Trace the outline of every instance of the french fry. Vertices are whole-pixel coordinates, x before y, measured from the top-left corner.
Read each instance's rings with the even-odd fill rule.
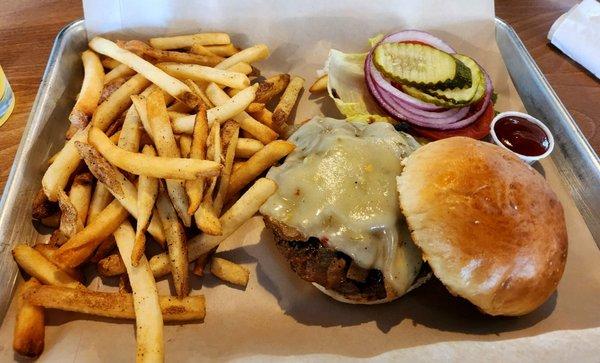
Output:
[[[281,129],[285,125],[294,106],[295,105],[303,86],[304,80],[303,78],[295,76],[291,80],[285,90],[278,104],[273,112],[273,120],[276,125]]]
[[[239,62],[228,68],[226,69],[231,72],[241,73],[248,76],[249,75],[253,72],[253,69],[251,65],[245,62]],[[242,89],[238,89],[239,92]]]
[[[227,200],[233,195],[238,192],[267,169],[294,150],[295,146],[293,143],[282,140],[276,140],[266,145],[249,159],[231,175],[230,184],[228,190],[228,195]]]
[[[214,98],[222,101],[215,107],[207,110],[207,118],[209,127],[211,127],[214,122],[222,123],[232,118],[239,118],[248,105],[254,100],[254,95],[256,86],[252,86],[245,89],[230,99],[215,83],[213,88],[217,88],[225,97]],[[193,126],[195,122],[195,115],[191,115],[173,120],[173,128],[174,132],[191,134],[193,131]],[[252,120],[246,120],[246,127],[252,128]],[[212,91],[216,93],[218,91]],[[277,135],[274,136],[276,139]]]
[[[145,246],[145,232],[148,227],[158,193],[158,181],[156,178],[140,175],[138,182],[137,209],[138,212],[137,225],[132,255],[131,259],[133,266],[137,266],[141,258],[144,254]],[[154,149],[151,145],[146,145],[143,150],[143,154],[151,156],[157,155]]]
[[[266,59],[269,55],[269,50],[267,46],[263,44],[260,44],[244,49],[237,53],[227,58],[215,66],[215,68],[220,69],[226,69],[240,62],[250,63],[249,64]]]
[[[234,172],[241,167],[244,163],[244,161],[235,161],[233,165],[232,171],[233,170]]]
[[[213,66],[217,64],[223,60],[223,57],[212,55],[203,55],[174,51],[162,50],[154,48],[138,40],[132,40],[121,44],[122,48],[123,48],[139,55],[144,55],[161,62],[175,62],[189,64],[193,64]]]
[[[92,125],[99,128],[104,132],[116,118],[126,111],[131,104],[131,96],[138,94],[151,83],[143,76],[139,74],[132,77],[107,98],[108,99],[98,106],[92,118]]]
[[[89,50],[85,50],[81,56],[84,68],[84,76],[80,92],[74,107],[69,116],[69,121],[77,127],[82,128],[88,124],[90,118],[98,105],[104,82],[105,73],[101,61],[97,54]]]
[[[38,243],[32,247],[49,261],[53,261],[55,252],[58,248],[58,246],[54,246],[50,244],[44,244]],[[61,269],[74,279],[78,281],[82,281],[83,277],[82,273],[77,269],[71,268],[61,267]]]
[[[229,71],[225,69],[219,69],[193,64],[169,63],[160,63],[156,65],[168,74],[182,80],[189,79],[202,82],[214,82],[221,85],[233,88],[244,89],[250,85],[250,81],[247,76],[241,73]]]
[[[16,318],[13,336],[13,350],[20,355],[32,358],[39,356],[43,352],[45,335],[45,323],[44,308],[39,306],[35,306],[31,304],[24,299],[24,294],[29,288],[41,286],[40,282],[36,278],[32,278],[20,285],[16,293],[17,305],[17,309]]]
[[[192,271],[195,275],[200,277],[204,276],[204,270],[211,256],[211,253],[206,253],[201,256],[195,261],[193,270]]]
[[[68,239],[83,229],[83,223],[79,217],[78,211],[71,201],[71,199],[63,191],[59,191],[59,207],[61,210],[61,218],[59,232]],[[67,240],[57,243],[62,244]]]
[[[101,260],[108,256],[112,252],[116,245],[113,234],[110,236],[100,243],[101,244],[97,247],[89,261],[92,263],[97,264]],[[66,271],[67,271],[64,266],[61,267]]]
[[[104,68],[111,69],[111,70],[121,65],[121,63],[109,57],[104,57],[101,62]]]
[[[127,211],[118,200],[114,200],[96,216],[96,218],[81,231],[72,237],[56,251],[55,260],[60,266],[76,267],[82,264],[93,254],[95,249],[109,236],[110,236],[129,215]]]
[[[81,226],[85,225],[89,209],[92,193],[93,177],[91,173],[84,172],[75,176],[69,192],[69,198],[76,210]]]
[[[258,88],[255,102],[264,103],[268,103],[272,98],[285,90],[289,83],[291,78],[289,74],[278,74],[280,75],[273,76],[260,83]]]
[[[207,45],[225,45],[231,43],[229,35],[225,33],[199,33],[195,34],[167,37],[150,38],[149,42],[152,47],[159,49],[178,49],[190,47],[194,44]]]
[[[241,112],[232,118],[240,124],[240,128],[247,131],[263,143],[268,143],[278,138],[277,133],[254,119],[244,111]],[[226,103],[230,100],[240,96],[241,92],[232,98],[230,99],[228,95],[214,83],[210,83],[206,90],[207,95],[213,104],[218,106]],[[209,118],[209,125],[210,123],[210,116]]]
[[[217,236],[213,236],[206,234],[201,234],[188,240],[188,257],[189,261],[193,261],[215,248],[255,214],[266,200],[277,190],[277,184],[273,181],[266,178],[260,178],[219,218],[222,226],[222,234]],[[160,277],[170,273],[170,262],[168,253],[161,253],[152,257],[149,262],[152,270],[155,277]]]
[[[261,123],[270,128],[271,129],[275,130],[277,129],[277,125],[273,122],[272,116],[272,112],[265,108],[264,108],[258,112],[250,114],[253,117]]]
[[[43,282],[41,283],[59,286],[75,288],[85,288],[81,283],[62,270],[53,263],[47,259],[39,252],[33,248],[23,244],[17,244],[12,251],[13,257],[20,267],[31,276]]]
[[[160,184],[159,189],[159,195],[157,201],[157,205],[158,213],[164,228],[170,258],[171,270],[176,292],[179,298],[189,295],[189,287],[188,257],[185,233],[182,226],[179,221],[177,214],[165,189]]]
[[[196,96],[192,94],[189,88],[182,82],[160,70],[151,63],[145,60],[131,52],[121,48],[113,42],[100,37],[96,37],[90,41],[89,46],[97,52],[111,57],[128,66],[153,83],[157,85],[171,95],[185,103],[191,107],[195,107],[198,101]]]
[[[54,202],[50,201],[42,189],[40,189],[34,198],[32,205],[32,219],[41,219],[49,217],[55,214],[59,211],[58,204]]]
[[[112,195],[106,186],[100,182],[97,182],[90,202],[86,223],[86,225],[90,224],[95,218],[113,199]]]
[[[128,66],[124,64],[119,64],[119,65],[106,74],[104,78],[104,84],[106,85],[117,79],[121,78],[125,79],[130,77],[136,74],[136,71],[132,69]]]
[[[208,177],[217,175],[220,171],[220,165],[211,161],[201,160],[186,159],[178,157],[172,157],[154,156],[126,151],[113,144],[103,132],[97,129],[93,128],[90,134],[89,139],[90,145],[97,149],[100,154],[113,165],[119,168],[136,175],[142,175],[151,176],[157,178],[190,180],[201,177]]]
[[[128,221],[124,221],[114,234],[117,246],[127,269],[127,274],[133,295],[133,302],[136,321],[136,334],[137,350],[136,361],[164,361],[163,321],[156,284],[147,260],[144,256],[139,256],[137,266],[133,266],[133,252],[135,233]]]
[[[189,52],[195,54],[209,56],[216,56],[218,55],[214,53],[209,50],[203,45],[199,43],[194,43],[190,48]]]
[[[59,191],[64,190],[72,173],[76,170],[79,165],[81,160],[75,146],[75,141],[86,142],[90,126],[88,125],[86,128],[79,131],[68,141],[59,153],[53,163],[47,169],[42,178],[42,187],[47,198],[51,201],[56,202],[58,199],[58,195]]]
[[[264,103],[259,103],[253,102],[247,107],[245,111],[249,113],[254,113],[259,112],[264,109],[265,105]]]
[[[47,217],[46,217],[40,220],[41,223],[45,226],[52,228],[58,228],[60,223],[60,213],[58,213]]]
[[[81,143],[76,144],[81,155],[85,161],[93,175],[108,188],[111,193],[134,218],[138,218],[138,201],[137,196],[138,192],[135,186],[122,173],[103,158],[101,154],[89,145]],[[155,219],[150,221],[148,228],[148,232],[158,241],[164,241],[165,237],[159,222]]]
[[[118,142],[117,146],[122,149],[127,151],[134,152],[138,152],[140,146],[141,136],[142,133],[140,127],[142,126],[140,118],[133,104],[127,111],[124,120]]]
[[[190,149],[191,147],[192,137],[189,135],[182,134],[179,138],[179,145],[180,153],[182,158],[189,158]]]
[[[98,261],[97,266],[98,272],[100,276],[109,277],[117,276],[126,273],[126,268],[124,263],[120,255],[116,253],[114,253],[103,258]]]
[[[246,287],[249,279],[249,270],[242,266],[234,263],[225,259],[217,257],[212,257],[210,265],[210,269],[211,273],[220,279],[224,281],[229,282],[233,284],[241,286]]]
[[[235,153],[235,158],[249,158],[255,154],[265,146],[258,140],[247,138],[239,138],[236,146]]]
[[[207,108],[214,108],[214,105],[210,101],[203,90],[197,83],[190,79],[187,79],[183,82],[185,83],[189,86],[191,90],[195,93],[206,107]]]
[[[227,44],[223,45],[203,45],[206,49],[216,55],[224,57],[229,57],[239,52],[239,49],[237,48],[232,44]],[[194,46],[192,45],[191,51],[193,52]]]
[[[218,191],[213,203],[213,208],[217,216],[220,215],[227,194],[233,163],[235,157],[237,144],[238,143],[239,127],[236,122],[227,122],[225,125],[225,130],[230,129],[232,133],[229,139],[225,155],[224,167],[223,167],[220,178]]]
[[[313,83],[309,89],[309,92],[314,93],[324,92],[327,88],[328,82],[328,75],[326,74],[319,78]]]
[[[155,145],[158,153],[161,157],[180,158],[180,153],[175,140],[171,124],[169,120],[163,96],[161,92],[153,92],[147,98],[147,110],[150,126],[153,131]],[[191,226],[191,218],[187,213],[189,207],[189,203],[185,189],[185,183],[182,179],[194,179],[192,178],[182,178],[176,179],[172,178],[166,180],[168,193],[173,203],[174,208],[186,227]],[[203,173],[196,173],[195,178],[201,177],[214,173],[215,169],[220,169],[220,165],[203,160],[189,159],[182,159],[189,163],[193,163],[204,166]]]
[[[132,294],[115,292],[115,293],[85,290],[54,286],[37,286],[27,290],[24,297],[30,304],[47,308],[83,313],[92,315],[112,318],[135,319],[134,304]],[[205,298],[199,294],[181,299],[171,296],[158,296],[164,322],[186,322],[205,319]]]
[[[206,143],[208,136],[208,124],[206,112],[206,107],[201,104],[199,110],[196,116],[189,158],[203,160],[206,156]],[[193,215],[200,205],[202,199],[205,179],[196,178],[196,179],[186,181],[186,190],[189,200],[188,214]]]

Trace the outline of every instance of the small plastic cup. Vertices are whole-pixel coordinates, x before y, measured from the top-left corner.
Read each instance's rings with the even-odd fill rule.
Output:
[[[512,111],[499,113],[492,121],[490,132],[492,138],[495,144],[503,148],[512,152],[522,160],[529,164],[531,164],[545,158],[550,155],[553,150],[555,142],[552,134],[545,124],[531,115],[520,112]],[[495,129],[495,125],[497,121],[505,117],[511,117],[509,116],[521,117],[538,126],[544,131],[548,139],[548,149],[543,154],[536,156],[529,156],[520,154],[505,146],[498,138]]]

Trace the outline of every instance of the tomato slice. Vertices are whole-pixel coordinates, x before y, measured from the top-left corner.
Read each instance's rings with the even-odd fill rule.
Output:
[[[460,129],[448,130],[439,130],[420,127],[411,125],[411,129],[420,136],[431,139],[436,140],[457,136],[463,136],[478,139],[482,139],[490,133],[490,125],[494,115],[493,103],[491,101],[485,110],[475,122]]]

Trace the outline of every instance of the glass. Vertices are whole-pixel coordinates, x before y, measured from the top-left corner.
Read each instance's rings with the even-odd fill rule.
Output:
[[[14,107],[15,101],[14,94],[4,74],[2,67],[0,65],[0,126],[2,126],[8,118],[12,112]]]

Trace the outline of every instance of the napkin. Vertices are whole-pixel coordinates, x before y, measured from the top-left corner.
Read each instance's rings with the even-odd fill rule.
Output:
[[[584,0],[557,19],[549,31],[548,38],[554,45],[571,58],[591,72],[598,78],[600,78],[600,3],[596,0]]]

